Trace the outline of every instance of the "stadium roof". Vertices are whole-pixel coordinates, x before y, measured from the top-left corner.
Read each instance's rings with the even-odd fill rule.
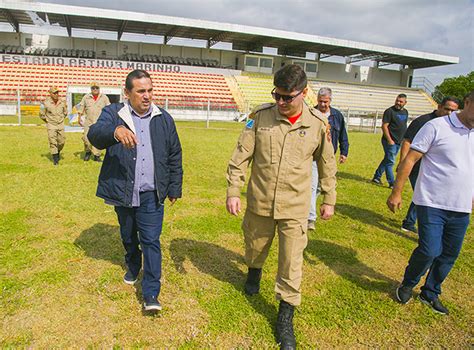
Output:
[[[30,14],[35,13],[44,20],[48,19],[51,24],[57,23],[62,27],[67,29],[68,34],[72,37],[72,29],[80,29],[116,32],[119,41],[124,32],[128,33],[163,36],[165,45],[173,37],[188,39],[206,40],[209,48],[220,42],[231,43],[233,50],[239,50],[251,52],[262,52],[264,47],[271,47],[277,49],[278,54],[299,57],[306,57],[306,52],[319,54],[321,59],[331,56],[347,57],[348,62],[355,62],[365,60],[371,60],[386,64],[396,64],[405,65],[413,69],[431,67],[459,63],[459,58],[455,57],[353,41],[258,27],[158,15],[142,13],[34,2],[0,0],[0,22],[6,22],[11,24],[15,31],[20,32],[20,25],[35,25]]]

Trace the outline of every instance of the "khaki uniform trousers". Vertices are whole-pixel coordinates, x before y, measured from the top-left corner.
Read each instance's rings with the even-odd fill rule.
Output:
[[[267,257],[275,234],[275,229],[277,229],[279,241],[278,256],[278,270],[276,278],[275,292],[277,300],[283,300],[291,305],[298,306],[301,302],[301,288],[303,259],[304,261],[303,253],[308,243],[307,230],[307,218],[297,219],[282,219],[276,220],[272,217],[260,216],[246,209],[242,225],[246,247],[245,252],[245,259],[248,267],[253,268],[262,268]]]
[[[83,139],[85,152],[90,152],[95,156],[99,156],[101,155],[101,151],[93,146],[90,142],[87,137],[87,134],[91,125],[89,125],[85,124],[84,127]]]
[[[49,143],[50,153],[52,154],[56,154],[60,152],[63,148],[65,144],[65,134],[64,127],[60,127],[60,126],[55,127],[47,126],[47,130]]]

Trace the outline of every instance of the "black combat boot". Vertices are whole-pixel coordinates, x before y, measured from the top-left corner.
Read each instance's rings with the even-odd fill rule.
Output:
[[[97,162],[102,162],[101,158],[99,157],[101,156],[98,156],[94,155],[93,160]]]
[[[60,164],[59,163],[59,154],[57,153],[58,154],[53,154],[52,156],[53,160],[53,164],[56,165]]]
[[[84,156],[84,161],[89,161],[89,160],[91,156],[91,152],[86,151],[85,155]]]
[[[262,275],[262,269],[260,268],[249,268],[248,271],[247,280],[246,280],[244,289],[246,294],[249,295],[254,295],[259,293],[261,277]]]
[[[282,300],[280,301],[278,317],[277,318],[276,331],[277,341],[280,345],[280,350],[292,350],[296,349],[296,341],[293,328],[293,324],[294,306],[293,306]]]

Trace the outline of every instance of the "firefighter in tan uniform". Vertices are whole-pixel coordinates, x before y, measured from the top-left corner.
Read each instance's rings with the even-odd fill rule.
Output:
[[[333,215],[336,198],[336,164],[333,147],[330,139],[327,119],[318,111],[307,106],[304,101],[307,91],[307,81],[305,72],[297,65],[287,65],[275,73],[274,80],[275,89],[271,91],[276,103],[263,105],[255,109],[241,134],[228,166],[227,175],[228,186],[226,207],[229,213],[237,216],[241,209],[240,193],[245,181],[248,166],[251,162],[251,172],[247,193],[247,206],[242,225],[245,243],[245,259],[249,269],[244,290],[249,295],[257,294],[259,290],[263,264],[268,254],[276,229],[279,237],[278,270],[275,287],[276,297],[280,302],[276,328],[277,339],[282,349],[294,349],[296,345],[293,328],[293,309],[301,303],[300,287],[302,278],[303,252],[307,244],[307,217],[309,212],[312,160],[317,161],[322,193],[324,197],[320,210],[322,219],[328,219]]]
[[[67,106],[64,98],[59,98],[59,91],[56,86],[52,86],[49,90],[50,96],[46,98],[40,110],[40,118],[46,122],[50,151],[52,155],[54,165],[58,165],[60,157],[60,153],[64,146],[65,142],[64,120],[67,115]]]
[[[88,161],[93,153],[94,161],[100,162],[101,151],[91,145],[87,137],[87,134],[91,125],[95,124],[99,117],[103,108],[111,103],[106,95],[100,93],[100,86],[95,82],[91,82],[91,93],[84,95],[80,103],[78,112],[79,118],[79,124],[84,127],[83,139],[85,151],[84,161]],[[84,114],[85,116],[84,123],[81,118]]]

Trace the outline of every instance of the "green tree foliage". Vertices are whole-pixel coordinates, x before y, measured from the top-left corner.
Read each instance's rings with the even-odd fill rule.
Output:
[[[440,85],[436,86],[433,96],[436,100],[438,100],[435,96],[450,96],[458,98],[462,103],[464,96],[474,90],[474,71],[472,71],[466,75],[461,75],[457,77],[450,78],[446,78]]]

